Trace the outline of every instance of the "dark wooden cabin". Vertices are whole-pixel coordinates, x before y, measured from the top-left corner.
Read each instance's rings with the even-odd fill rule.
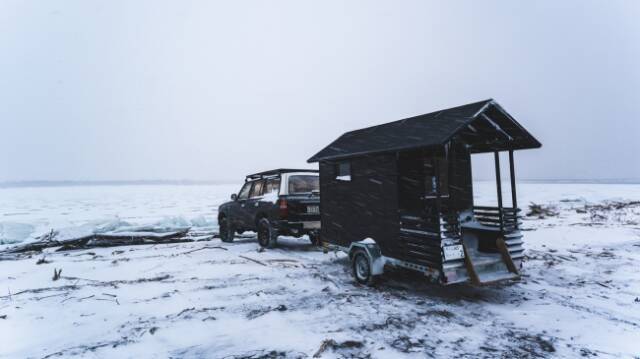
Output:
[[[356,243],[366,238],[374,239],[387,263],[420,270],[443,283],[452,283],[470,280],[477,283],[514,277],[505,273],[518,275],[523,249],[519,230],[513,155],[514,150],[538,148],[542,145],[495,101],[487,100],[346,133],[308,160],[308,162],[319,162],[321,201],[321,237],[322,241],[347,251]],[[499,155],[501,151],[508,151],[510,166],[511,206],[505,207],[500,180],[496,180],[498,206],[490,207],[474,205],[471,154],[494,153],[496,178],[500,179]],[[445,250],[459,248],[461,255],[446,255]]]

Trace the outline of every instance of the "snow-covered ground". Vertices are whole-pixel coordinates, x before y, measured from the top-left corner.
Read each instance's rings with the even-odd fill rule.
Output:
[[[523,184],[518,185],[520,208],[531,202],[553,206],[560,215],[543,218],[527,218],[524,223],[527,254],[523,278],[517,283],[476,288],[468,286],[442,287],[425,283],[420,276],[400,271],[388,274],[375,289],[354,285],[345,254],[325,253],[309,245],[306,239],[282,238],[278,249],[261,251],[250,233],[230,244],[212,241],[146,246],[136,246],[46,253],[28,258],[0,261],[0,358],[89,356],[93,357],[288,358],[334,357],[379,358],[470,357],[640,357],[640,202],[640,185],[570,184]],[[216,209],[238,186],[100,186],[0,189],[0,242],[28,241],[55,228],[68,235],[145,227],[180,228],[190,225],[204,231],[216,231]],[[490,204],[495,195],[494,183],[486,182],[475,186],[476,204]],[[53,269],[62,269],[61,278],[53,282]]]

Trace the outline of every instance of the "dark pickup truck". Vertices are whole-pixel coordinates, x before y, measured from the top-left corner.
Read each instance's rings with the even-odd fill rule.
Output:
[[[219,208],[218,220],[221,240],[225,242],[232,242],[236,233],[241,233],[245,231],[257,231],[259,244],[263,247],[273,248],[277,243],[277,235],[285,235],[297,237],[308,235],[313,245],[319,245],[320,215],[320,200],[318,171],[314,170],[294,169],[278,169],[258,173],[247,176],[244,184],[239,193],[231,195],[232,201],[222,204]]]

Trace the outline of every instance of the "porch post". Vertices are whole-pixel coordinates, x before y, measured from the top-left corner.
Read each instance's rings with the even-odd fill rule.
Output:
[[[511,185],[512,203],[514,210],[517,208],[516,187],[515,180],[514,157],[513,154],[513,150],[509,150],[510,172]]]
[[[495,150],[494,155],[495,164],[496,180],[497,189],[498,207],[499,221],[501,233],[504,229],[503,218],[503,204],[502,199],[501,182],[500,165],[499,152]]]
[[[517,230],[518,227],[518,219],[517,202],[516,191],[515,176],[514,161],[513,150],[509,150],[510,173],[511,191],[512,198],[513,214],[515,220],[514,225]]]

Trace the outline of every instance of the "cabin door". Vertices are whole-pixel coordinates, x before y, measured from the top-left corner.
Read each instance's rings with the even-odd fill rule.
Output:
[[[448,187],[448,165],[447,160],[421,156],[406,155],[401,157],[399,163],[399,200],[400,228],[419,229],[438,233],[440,207],[449,198]]]
[[[448,188],[446,175],[438,176],[442,171],[446,172],[447,166],[443,160],[425,156],[423,152],[401,154],[399,160],[398,201],[400,228],[399,239],[402,250],[402,257],[406,260],[428,266],[437,266],[440,261],[440,205],[445,195],[449,197],[447,191],[438,191],[442,188]]]

